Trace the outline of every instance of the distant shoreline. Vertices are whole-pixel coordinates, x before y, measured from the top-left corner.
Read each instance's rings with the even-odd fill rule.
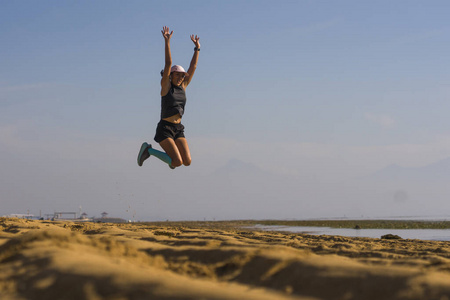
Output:
[[[174,226],[186,226],[218,228],[236,228],[243,229],[246,227],[257,225],[270,226],[309,227],[323,227],[349,229],[450,229],[450,221],[440,220],[406,220],[384,219],[369,219],[360,220],[356,219],[352,220],[325,219],[307,220],[285,220],[267,219],[265,220],[229,220],[207,221],[145,221],[131,222],[135,224],[141,224],[160,225],[165,226],[169,225]],[[63,222],[67,221],[78,222],[93,222],[84,220],[73,220],[59,219],[52,222]],[[105,218],[103,223],[117,223],[115,222],[108,222]],[[2,219],[9,219],[4,217]]]
[[[239,227],[256,225],[275,226],[310,227],[324,227],[337,228],[360,229],[450,229],[450,221],[434,221],[412,220],[385,220],[379,219],[381,220],[243,220],[221,221],[177,221],[155,222],[143,222],[141,223],[154,224],[162,224],[166,225],[170,224],[175,226],[178,224],[183,224],[183,226],[189,226],[190,223],[192,226],[211,227]]]
[[[290,226],[319,227],[342,228],[357,229],[450,229],[450,221],[431,221],[409,220],[319,220],[297,221],[264,220],[266,221],[259,221],[254,223],[256,224],[267,225]]]

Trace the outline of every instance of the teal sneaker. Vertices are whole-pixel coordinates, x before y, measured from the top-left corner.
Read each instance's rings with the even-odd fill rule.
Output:
[[[148,147],[149,148],[153,147],[145,142],[141,145],[141,147],[137,158],[137,162],[139,166],[142,166],[144,161],[150,157],[150,155],[148,151]]]

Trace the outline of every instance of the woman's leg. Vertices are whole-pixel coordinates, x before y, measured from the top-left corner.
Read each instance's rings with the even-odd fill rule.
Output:
[[[166,152],[157,150],[152,148],[152,146],[147,144],[147,148],[145,149],[147,153],[146,156],[142,155],[141,157],[141,152],[140,153],[138,157],[138,163],[141,167],[144,160],[151,156],[154,156],[166,163],[173,169],[172,165],[172,160],[168,154]],[[145,143],[141,146],[141,150],[142,152],[142,147],[145,147]]]
[[[166,153],[171,159],[171,163],[169,165],[176,167],[180,166],[183,164],[183,160],[177,145],[174,140],[170,138],[167,138],[160,142],[160,145]]]
[[[175,143],[178,149],[178,153],[179,153],[182,159],[182,163],[186,166],[189,166],[191,163],[191,157],[190,152],[186,138],[182,137],[175,140]]]

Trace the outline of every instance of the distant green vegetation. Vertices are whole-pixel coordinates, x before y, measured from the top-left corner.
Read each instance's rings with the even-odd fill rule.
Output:
[[[319,220],[297,221],[264,220],[266,221],[248,221],[254,224],[269,225],[295,226],[316,227],[346,228],[361,229],[450,229],[450,221],[434,221],[394,220]]]

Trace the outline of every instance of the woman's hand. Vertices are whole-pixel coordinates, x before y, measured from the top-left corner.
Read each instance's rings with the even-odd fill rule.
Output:
[[[200,45],[199,40],[200,38],[196,35],[191,35],[190,37],[193,42],[194,43],[196,48],[200,49]]]
[[[162,31],[161,31],[165,40],[168,41],[169,41],[173,33],[173,32],[172,30],[169,34],[169,27],[165,26],[164,26]]]

